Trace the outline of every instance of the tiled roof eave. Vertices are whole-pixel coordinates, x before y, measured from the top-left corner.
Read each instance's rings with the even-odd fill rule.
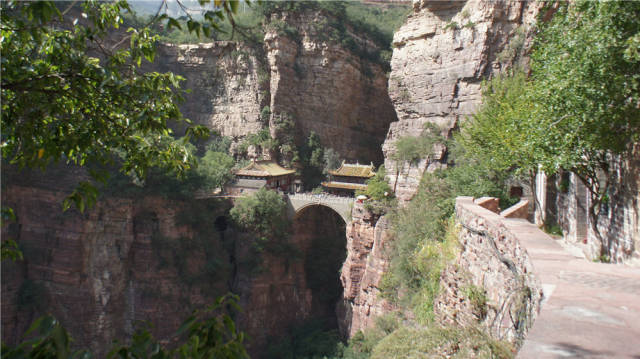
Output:
[[[330,174],[336,176],[348,177],[361,178],[371,178],[375,176],[375,174],[364,175],[352,174],[346,174],[335,171],[330,170],[329,173]]]
[[[264,171],[241,170],[240,170],[236,172],[236,175],[248,176],[257,177],[269,177],[271,176],[268,172]]]
[[[337,188],[355,190],[364,190],[368,187],[367,186],[366,184],[357,184],[353,183],[341,182],[329,181],[331,182],[321,182],[322,186],[329,188]]]

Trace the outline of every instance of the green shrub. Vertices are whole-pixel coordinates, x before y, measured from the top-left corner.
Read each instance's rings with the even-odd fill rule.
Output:
[[[384,165],[381,165],[378,169],[374,177],[373,177],[366,181],[367,187],[365,191],[358,190],[356,194],[359,195],[365,195],[375,201],[381,201],[385,202],[390,201],[393,196],[392,190],[386,181],[386,171]]]
[[[235,163],[234,159],[226,153],[208,150],[200,160],[197,169],[197,174],[202,177],[201,181],[203,182],[201,188],[208,189],[213,189],[222,187],[233,178],[232,168],[234,167]]]
[[[424,128],[420,136],[407,136],[399,138],[395,143],[396,151],[393,155],[393,159],[404,162],[405,161],[412,163],[418,162],[420,160],[428,157],[432,154],[434,145],[438,143],[444,144],[446,140],[442,137],[440,128],[432,123],[428,122],[424,124]]]
[[[464,293],[466,298],[468,299],[472,306],[474,314],[481,320],[482,320],[486,317],[488,308],[487,307],[487,298],[486,293],[484,289],[474,285],[470,284],[464,288]]]
[[[261,120],[265,123],[268,123],[271,113],[270,107],[268,106],[266,106],[262,108],[260,115]]]
[[[425,328],[401,328],[383,339],[372,349],[371,359],[382,359],[409,358],[413,359],[422,358],[426,359],[443,357],[464,359],[469,358],[506,359],[514,357],[513,350],[508,344],[494,340],[477,328],[462,329],[458,328],[443,328],[436,326]]]
[[[225,136],[211,136],[214,137],[210,139],[206,147],[206,151],[211,151],[225,153],[229,153],[229,150],[232,143],[232,138]]]
[[[387,334],[387,333],[375,327],[373,328],[363,331],[359,331],[355,334],[352,337],[349,341],[347,346],[343,348],[342,354],[342,358],[347,359],[369,359],[374,348]]]
[[[266,350],[265,358],[270,359],[313,359],[332,358],[341,355],[340,337],[336,329],[330,329],[324,321],[319,319],[312,319],[306,321],[299,325],[292,326],[286,331],[286,335],[276,340],[269,340],[269,344]]]
[[[290,229],[290,222],[287,215],[287,206],[284,200],[277,192],[262,188],[260,190],[249,196],[239,198],[230,212],[231,217],[236,224],[242,229],[256,234],[256,243],[260,248],[271,242],[287,240]]]
[[[458,23],[454,21],[452,21],[448,23],[443,27],[443,31],[446,31],[450,29],[455,30],[456,30],[460,27],[458,27]]]

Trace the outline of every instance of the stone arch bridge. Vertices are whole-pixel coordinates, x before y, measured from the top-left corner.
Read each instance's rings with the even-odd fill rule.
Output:
[[[288,215],[292,220],[299,213],[306,208],[311,206],[318,205],[325,206],[330,208],[339,214],[346,224],[350,221],[351,210],[356,199],[348,197],[343,197],[327,194],[297,193],[295,194],[286,194]],[[215,194],[201,192],[196,194],[196,199],[215,198],[228,198],[230,199],[244,197],[237,195],[213,195]]]
[[[328,207],[332,209],[340,215],[343,220],[347,223],[350,221],[351,215],[351,211],[355,198],[343,197],[325,194],[297,193],[295,194],[289,194],[286,196],[288,200],[288,213],[290,218],[294,218],[299,213],[306,208],[311,206],[320,205]]]

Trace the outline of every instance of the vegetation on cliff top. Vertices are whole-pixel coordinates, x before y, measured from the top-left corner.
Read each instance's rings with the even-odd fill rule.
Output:
[[[244,41],[253,44],[263,44],[265,30],[269,28],[276,30],[279,34],[299,41],[300,30],[286,20],[271,18],[275,14],[286,14],[291,15],[308,11],[316,11],[326,14],[326,20],[312,24],[317,30],[318,39],[330,40],[345,47],[361,58],[377,63],[388,69],[392,49],[391,45],[394,32],[403,22],[410,10],[407,4],[394,4],[379,6],[356,1],[264,1],[244,7],[233,19],[233,27],[230,21],[225,21],[220,24],[220,31],[211,33],[210,36],[196,36],[185,27],[181,29],[158,26],[154,30],[161,40],[170,43],[197,43],[205,41],[226,40]],[[141,26],[146,23],[144,15],[128,17],[128,22],[135,26]],[[358,37],[363,37],[375,43],[374,48],[370,48]]]

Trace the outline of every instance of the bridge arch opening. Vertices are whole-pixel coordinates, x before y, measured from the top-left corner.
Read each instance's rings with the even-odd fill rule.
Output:
[[[301,208],[295,215],[293,221],[293,239],[302,251],[306,286],[311,291],[312,297],[310,319],[325,323],[325,329],[338,329],[337,308],[343,296],[343,289],[340,279],[340,271],[347,256],[346,239],[346,222],[338,212],[328,206],[320,204],[314,204]]]

